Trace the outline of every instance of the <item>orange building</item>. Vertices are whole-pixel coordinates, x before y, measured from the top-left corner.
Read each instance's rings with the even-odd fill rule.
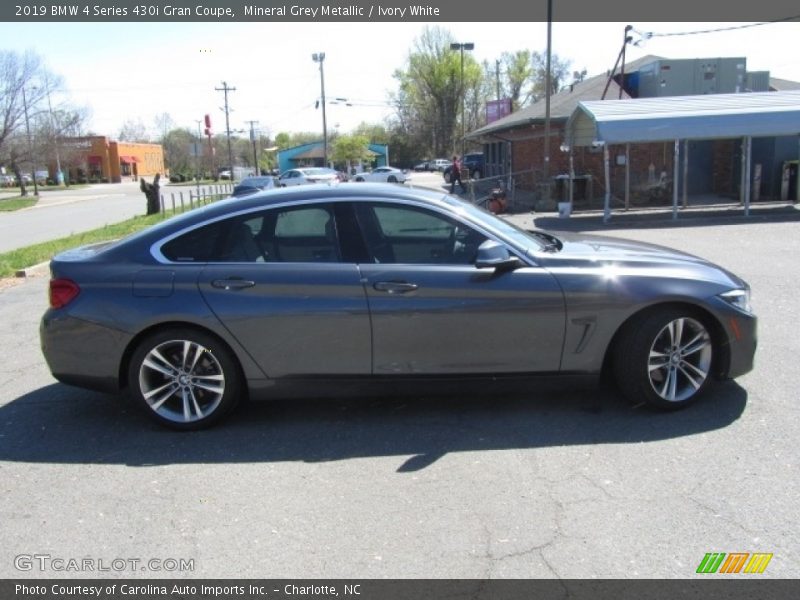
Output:
[[[105,136],[89,136],[65,140],[63,147],[62,169],[67,170],[70,181],[91,181],[118,183],[125,181],[137,181],[139,177],[152,177],[157,174],[165,175],[163,147],[158,144],[121,142],[113,141]]]

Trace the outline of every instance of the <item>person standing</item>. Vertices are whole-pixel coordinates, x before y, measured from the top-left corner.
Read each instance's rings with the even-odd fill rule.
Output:
[[[462,193],[466,193],[466,190],[461,179],[461,163],[458,156],[454,155],[451,167],[450,174],[450,179],[451,185],[450,194],[454,193],[456,181],[457,181],[461,188]]]

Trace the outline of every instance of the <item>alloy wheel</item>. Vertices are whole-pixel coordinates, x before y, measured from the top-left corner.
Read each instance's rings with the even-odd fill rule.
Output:
[[[648,360],[648,376],[652,388],[659,397],[669,402],[682,402],[692,397],[702,386],[710,372],[712,357],[712,341],[710,335],[702,323],[692,318],[682,317],[668,322],[657,335],[650,348]]]

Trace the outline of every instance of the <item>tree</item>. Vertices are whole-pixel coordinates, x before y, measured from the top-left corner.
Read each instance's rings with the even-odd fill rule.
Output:
[[[365,137],[369,143],[382,144],[388,144],[390,136],[389,132],[384,124],[370,124],[362,122],[353,130],[352,135],[360,135]]]
[[[372,154],[369,149],[369,138],[363,135],[356,134],[354,135],[342,135],[337,138],[333,145],[332,159],[338,163],[345,163],[350,166],[354,163],[360,163],[372,160]]]
[[[533,71],[532,84],[529,93],[533,101],[537,101],[545,97],[546,77],[546,55],[536,52],[532,52],[532,59]],[[567,80],[571,75],[570,70],[571,60],[562,59],[554,53],[551,57],[551,85],[550,94],[552,95],[560,91],[566,84]]]
[[[81,124],[85,117],[85,111],[58,104],[53,109],[50,94],[61,85],[61,79],[47,70],[38,55],[32,52],[21,54],[11,51],[0,51],[0,164],[9,167],[16,175],[20,182],[22,195],[28,195],[24,181],[23,170],[32,174],[39,168],[46,166],[50,158],[55,156],[55,149],[59,139],[80,130]]]
[[[192,145],[197,142],[197,136],[186,128],[177,128],[169,131],[162,140],[162,145],[164,152],[165,162],[165,166],[173,177],[182,175],[187,176],[195,172],[196,159],[191,152]]]
[[[16,52],[0,51],[0,163],[9,166],[20,182],[22,196],[26,196],[27,192],[22,171],[24,166],[33,171],[33,155],[31,137],[28,133],[31,114],[45,95],[43,88],[37,85],[42,66],[40,58],[31,51],[19,56]]]
[[[124,122],[118,134],[118,141],[127,142],[149,142],[150,140],[145,126],[141,119],[134,120],[130,119]]]
[[[395,72],[394,77],[399,81],[399,90],[391,99],[397,110],[397,119],[402,127],[408,131],[409,136],[418,147],[438,156],[449,155],[456,146],[455,142],[460,135],[460,118],[467,118],[466,129],[472,129],[480,109],[474,104],[478,98],[466,92],[481,86],[485,79],[481,67],[468,52],[463,55],[463,88],[462,86],[461,53],[450,48],[454,40],[450,32],[438,27],[426,27],[416,40],[408,58],[406,67]],[[465,96],[471,103],[464,115],[460,115],[462,100]]]
[[[154,117],[153,121],[156,134],[155,139],[158,139],[162,145],[169,132],[175,128],[175,123],[170,114],[165,112],[164,112]]]
[[[305,144],[322,141],[322,134],[311,132],[301,132],[291,133],[281,132],[276,135],[275,140],[275,144],[281,149],[291,148]]]
[[[515,111],[524,106],[530,98],[530,87],[533,77],[533,66],[531,54],[530,50],[519,50],[515,52],[504,52],[500,59],[505,77],[505,83],[506,97],[510,99],[512,111]],[[522,92],[528,88],[524,97]]]

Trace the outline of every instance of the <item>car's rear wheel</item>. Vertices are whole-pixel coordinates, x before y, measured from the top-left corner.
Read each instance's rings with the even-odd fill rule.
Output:
[[[701,318],[688,309],[674,308],[664,308],[644,316],[629,324],[617,342],[614,360],[614,371],[618,385],[627,398],[634,403],[644,402],[652,406],[665,409],[677,409],[692,403],[709,382],[714,354],[714,343],[711,333]]]
[[[363,177],[356,177],[355,180],[357,182],[363,182],[365,181]]]
[[[218,421],[231,411],[238,402],[241,383],[237,362],[228,348],[214,336],[188,328],[176,328],[157,332],[145,338],[133,353],[129,367],[129,377],[130,389],[136,401],[149,416],[161,424],[175,429],[192,430],[204,428]]]

